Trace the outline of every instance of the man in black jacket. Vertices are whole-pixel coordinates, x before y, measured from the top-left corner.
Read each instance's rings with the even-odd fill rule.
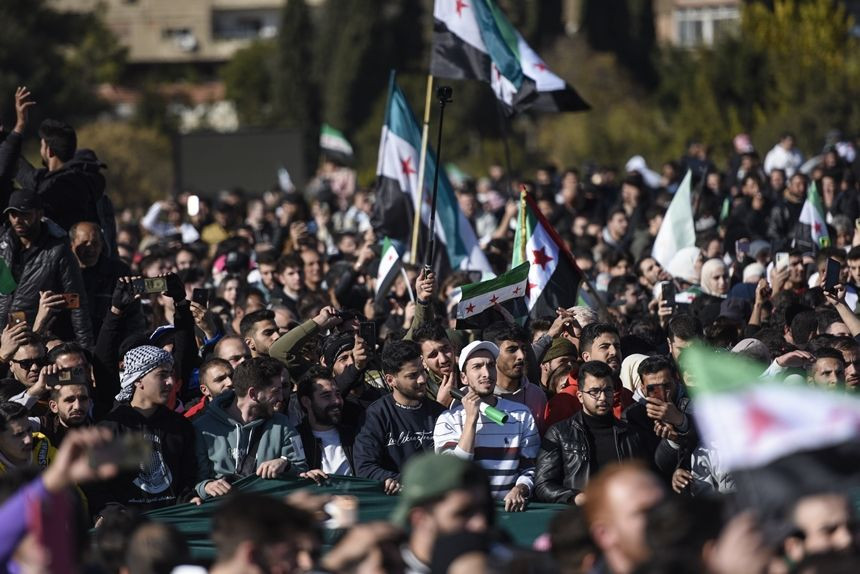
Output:
[[[588,361],[580,367],[578,378],[579,384],[578,398],[583,408],[573,416],[550,427],[543,439],[536,463],[535,488],[538,501],[582,505],[585,501],[583,491],[589,479],[598,473],[601,467],[627,459],[645,457],[639,437],[625,422],[615,419],[612,413],[614,385],[612,369],[605,363],[598,361]]]
[[[13,292],[0,295],[0,317],[7,318],[11,311],[24,311],[30,324],[37,313],[41,291],[51,291],[58,294],[75,293],[80,295],[78,308],[60,311],[51,331],[62,340],[75,340],[86,347],[91,347],[94,341],[83,280],[78,263],[72,252],[65,232],[48,219],[42,219],[43,212],[40,197],[32,190],[22,189],[13,193],[4,214],[9,220],[0,230],[0,255],[18,286]]]
[[[129,432],[141,433],[152,446],[151,458],[143,463],[140,470],[121,474],[111,481],[97,485],[86,492],[92,513],[97,514],[107,503],[114,502],[142,510],[164,507],[188,500],[193,496],[197,473],[197,461],[195,451],[195,433],[190,421],[166,407],[175,379],[172,356],[161,348],[145,345],[130,349],[125,355],[120,394],[116,397],[118,404],[99,425],[110,429],[116,437]]]
[[[298,384],[296,395],[307,417],[295,428],[301,437],[309,469],[320,469],[327,474],[354,476],[353,453],[355,429],[342,424],[343,408],[344,403],[330,370],[320,367],[312,367],[302,378]]]
[[[678,381],[673,362],[667,356],[652,356],[643,360],[637,369],[641,380],[641,387],[634,390],[634,397],[637,402],[626,408],[622,417],[641,437],[643,447],[649,460],[656,458],[655,463],[658,470],[669,480],[677,467],[683,454],[689,455],[696,442],[696,435],[691,419],[686,412],[689,401],[686,397],[678,398]]]
[[[73,224],[69,231],[71,248],[81,268],[94,334],[97,336],[104,318],[110,310],[113,293],[118,278],[132,275],[130,267],[106,249],[99,225],[91,222],[81,222]],[[139,303],[129,307],[126,319],[128,323],[130,332],[138,332],[146,330],[146,322]]]

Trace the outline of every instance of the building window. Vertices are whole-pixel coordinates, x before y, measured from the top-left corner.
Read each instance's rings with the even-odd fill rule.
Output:
[[[212,35],[215,40],[242,40],[274,37],[277,33],[280,14],[279,10],[267,9],[247,10],[217,10],[213,12],[212,23]]]
[[[740,12],[737,5],[730,6],[713,6],[680,8],[675,11],[676,36],[678,44],[685,47],[710,46],[738,30],[740,19]]]

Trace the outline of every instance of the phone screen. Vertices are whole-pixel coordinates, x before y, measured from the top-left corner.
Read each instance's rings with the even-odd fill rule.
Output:
[[[661,285],[661,299],[668,305],[674,305],[676,301],[676,289],[674,283],[671,281],[664,281]]]
[[[825,291],[833,292],[835,285],[839,284],[841,266],[839,262],[831,258],[828,258],[827,263],[825,277],[825,283],[824,287]]]
[[[203,288],[194,288],[192,294],[192,301],[197,303],[204,307],[208,307],[209,295],[209,289]]]
[[[370,349],[375,349],[377,342],[376,324],[371,321],[363,321],[359,323],[359,335],[365,342]]]

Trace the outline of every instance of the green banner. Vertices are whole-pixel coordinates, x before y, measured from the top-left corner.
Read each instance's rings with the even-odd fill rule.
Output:
[[[371,480],[348,477],[330,477],[328,485],[318,486],[305,479],[264,480],[254,477],[246,477],[232,486],[244,491],[259,492],[278,497],[283,497],[299,489],[308,488],[314,494],[335,494],[356,496],[359,500],[359,522],[387,520],[397,502],[397,497],[385,495],[379,482]],[[174,506],[146,513],[147,518],[171,524],[177,528],[186,536],[194,559],[199,560],[213,560],[214,549],[210,536],[210,523],[212,515],[219,503],[219,499],[215,499],[198,506],[187,504]],[[497,508],[497,523],[508,532],[516,543],[523,546],[530,546],[536,538],[545,532],[552,516],[566,507],[564,505],[531,503],[526,512],[516,513],[505,512],[501,503]],[[332,544],[342,533],[335,531],[326,531],[326,544]]]

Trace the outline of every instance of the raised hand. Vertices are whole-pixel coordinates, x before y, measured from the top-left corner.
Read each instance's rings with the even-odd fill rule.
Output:
[[[21,86],[16,89],[15,96],[15,100],[16,122],[14,131],[22,135],[28,122],[28,109],[36,103],[36,102],[29,99],[31,95],[27,87]]]

